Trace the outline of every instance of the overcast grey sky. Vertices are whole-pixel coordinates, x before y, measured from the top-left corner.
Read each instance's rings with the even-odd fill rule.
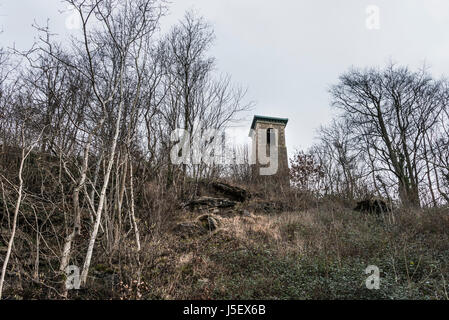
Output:
[[[352,66],[362,67],[383,65],[390,60],[416,68],[424,62],[431,67],[431,72],[437,77],[449,73],[449,0],[313,0],[281,0],[277,1],[259,0],[183,0],[173,2],[170,7],[171,15],[163,19],[164,28],[168,28],[183,16],[185,11],[192,8],[205,17],[214,27],[217,38],[211,54],[217,58],[219,71],[232,75],[234,81],[249,88],[248,99],[257,102],[254,112],[248,115],[239,132],[246,137],[253,114],[286,117],[290,119],[286,133],[289,154],[296,148],[307,148],[312,144],[316,129],[330,120],[332,112],[329,106],[328,87],[338,81],[338,76]],[[0,36],[0,46],[7,47],[15,43],[18,48],[25,49],[31,46],[35,33],[31,26],[34,20],[42,24],[49,18],[51,29],[63,37],[77,30],[68,30],[66,23],[69,13],[58,13],[67,7],[59,0],[0,0],[0,26],[4,31]],[[377,6],[379,10],[379,29],[368,29],[367,18],[372,15],[366,11],[369,5]]]

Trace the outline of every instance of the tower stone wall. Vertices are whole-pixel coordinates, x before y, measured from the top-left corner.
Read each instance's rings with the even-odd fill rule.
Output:
[[[288,160],[285,135],[285,128],[288,122],[288,119],[262,116],[255,115],[253,120],[250,133],[250,137],[252,138],[252,157],[253,167],[252,172],[254,180],[268,182],[280,183],[289,185],[289,175]],[[273,175],[269,170],[268,174],[262,172],[268,168],[273,165],[272,161],[277,161],[277,170]],[[261,159],[264,155],[271,158],[268,164],[261,163]],[[277,154],[271,155],[269,147],[277,149]],[[273,131],[274,135],[271,135],[266,132],[271,129],[275,129]],[[271,156],[278,156],[275,158],[269,156]],[[274,141],[270,140],[274,137]]]

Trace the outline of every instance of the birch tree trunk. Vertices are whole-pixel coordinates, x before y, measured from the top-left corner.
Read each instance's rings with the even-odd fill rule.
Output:
[[[130,211],[131,219],[132,221],[135,234],[137,249],[138,252],[140,252],[141,248],[140,240],[140,236],[135,216],[134,196],[133,183],[133,170],[132,161],[130,158],[129,162],[130,172],[130,189],[131,207]]]
[[[81,284],[84,285],[86,284],[88,274],[92,256],[93,251],[101,220],[102,213],[105,200],[107,187],[109,183],[110,173],[111,173],[115,157],[116,148],[119,135],[120,131],[120,124],[123,106],[123,102],[120,102],[119,107],[115,128],[115,132],[110,151],[110,156],[108,162],[108,166],[106,170],[103,184],[102,189],[100,194],[98,207],[96,212],[95,223],[90,238],[88,248],[85,259],[81,276]]]
[[[18,196],[15,207],[12,225],[12,229],[10,237],[8,244],[6,256],[2,267],[2,271],[0,279],[0,301],[2,296],[4,281],[6,273],[7,267],[10,257],[13,245],[16,232],[17,224],[17,219],[22,200],[23,184],[23,180],[22,176],[24,164],[26,159],[34,147],[34,143],[30,148],[30,149],[25,155],[25,147],[22,147],[21,156],[21,160],[19,170],[19,183]],[[25,137],[24,139],[23,127],[22,129],[22,142],[24,143]]]

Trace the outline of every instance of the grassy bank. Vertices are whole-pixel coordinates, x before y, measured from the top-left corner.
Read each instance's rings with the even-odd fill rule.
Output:
[[[143,269],[142,279],[144,283],[139,291],[135,286],[127,292],[132,296],[151,299],[448,299],[449,257],[449,220],[447,210],[425,210],[410,212],[397,212],[386,217],[368,216],[348,210],[325,210],[315,209],[302,212],[289,212],[270,216],[264,215],[239,216],[219,219],[220,227],[217,231],[196,237],[187,237],[177,234],[168,234],[149,246],[146,250],[151,253],[152,266]],[[381,271],[380,290],[368,290],[365,284],[367,277],[364,270],[370,265],[376,265]]]
[[[448,299],[449,283],[449,214],[447,209],[427,209],[411,211],[396,211],[382,217],[355,212],[342,206],[326,205],[303,211],[271,214],[249,214],[213,215],[218,223],[218,229],[195,234],[187,234],[176,230],[177,223],[195,221],[199,215],[191,212],[182,212],[164,228],[155,232],[150,225],[142,230],[142,250],[137,255],[132,235],[120,243],[118,248],[113,255],[97,254],[94,258],[87,286],[79,290],[69,291],[68,299]],[[24,276],[25,272],[16,267],[8,275],[8,286],[5,291],[5,299],[15,299],[62,298],[56,294],[65,278],[52,277],[58,264],[55,259],[52,269],[42,264],[39,281],[32,281]],[[380,290],[367,290],[365,269],[371,264],[380,268]],[[15,252],[23,251],[22,257],[26,257],[27,245],[18,237]],[[73,261],[82,264],[85,248],[81,247]]]

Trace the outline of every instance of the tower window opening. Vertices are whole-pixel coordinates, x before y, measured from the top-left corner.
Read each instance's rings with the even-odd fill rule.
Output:
[[[274,130],[273,128],[269,128],[268,130],[267,128],[267,145],[270,145],[272,142],[272,137],[273,139],[273,143],[274,141]]]

